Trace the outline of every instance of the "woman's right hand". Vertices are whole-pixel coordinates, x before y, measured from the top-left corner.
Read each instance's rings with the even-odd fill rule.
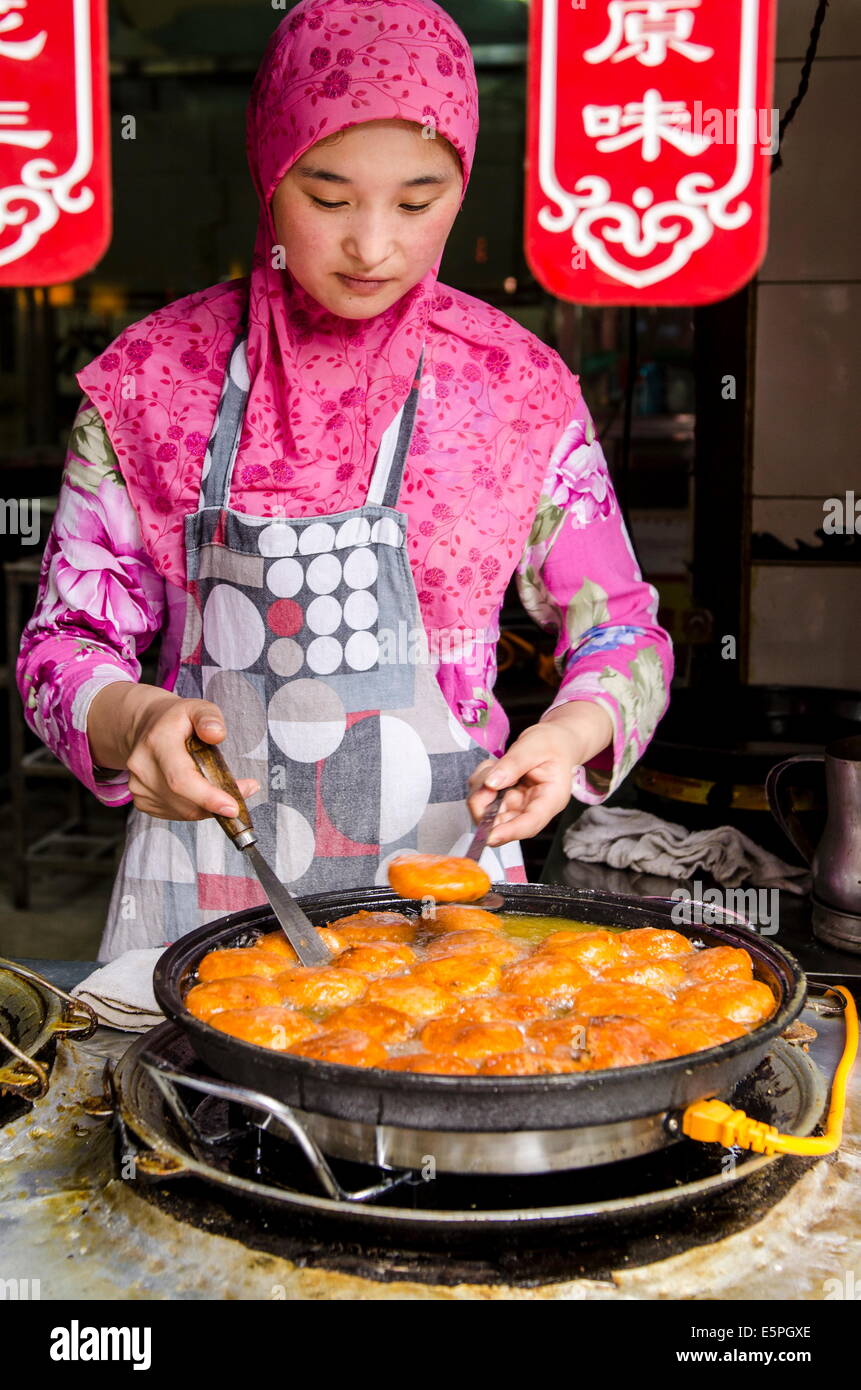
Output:
[[[93,761],[104,768],[123,767],[129,771],[129,789],[136,808],[154,817],[172,820],[202,820],[213,814],[236,817],[239,809],[235,801],[210,783],[196,768],[186,746],[186,739],[194,732],[206,743],[219,744],[227,735],[223,714],[215,704],[201,699],[185,699],[155,687],[128,682],[115,682],[101,689],[90,704],[87,729]],[[237,781],[241,793],[246,799],[259,789],[259,784],[250,778]]]

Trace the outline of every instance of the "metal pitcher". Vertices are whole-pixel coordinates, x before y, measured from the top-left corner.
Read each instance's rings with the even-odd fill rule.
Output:
[[[813,870],[814,933],[840,949],[861,952],[861,735],[831,743],[822,754],[794,756],[773,767],[766,778],[766,792],[772,813],[786,835]],[[789,770],[801,763],[824,763],[828,810],[826,826],[818,845],[814,846],[792,808]]]

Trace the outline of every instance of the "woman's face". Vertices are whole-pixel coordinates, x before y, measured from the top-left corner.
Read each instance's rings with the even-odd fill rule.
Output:
[[[332,313],[348,319],[369,319],[386,310],[422,279],[439,259],[461,203],[462,178],[458,157],[443,138],[425,138],[420,127],[401,121],[375,121],[353,127],[307,151],[281,180],[272,198],[273,219],[287,268],[305,291]]]

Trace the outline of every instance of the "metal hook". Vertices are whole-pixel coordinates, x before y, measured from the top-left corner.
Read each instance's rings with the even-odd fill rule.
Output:
[[[306,1130],[288,1105],[262,1093],[211,1078],[197,1077],[173,1068],[144,1051],[140,1059],[169,1105],[190,1143],[203,1142],[182,1100],[175,1093],[174,1086],[184,1086],[203,1094],[235,1102],[261,1112],[267,1117],[262,1128],[266,1128],[274,1118],[286,1127],[299,1146],[327,1196],[334,1200],[360,1202],[371,1200],[407,1180],[410,1173],[404,1173],[369,1187],[351,1192],[341,1186],[318,1144]]]

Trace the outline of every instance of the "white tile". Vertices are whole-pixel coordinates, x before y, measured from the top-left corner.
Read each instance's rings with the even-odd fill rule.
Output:
[[[821,32],[817,51],[818,57],[861,53],[861,0],[831,0]],[[815,0],[778,0],[777,31],[777,59],[802,59],[806,51],[816,6]]]
[[[815,66],[807,96],[786,132],[782,146],[783,165],[770,180],[771,201],[768,250],[760,275],[760,280],[849,280],[861,277],[858,226],[861,215],[861,176],[857,152],[858,119],[857,114],[858,91],[861,86],[861,59],[829,62]],[[798,73],[792,65],[778,64],[774,105],[784,112],[795,91]]]
[[[756,496],[792,496],[822,498],[838,495],[851,488],[861,492],[861,467],[859,445],[861,438],[861,391],[858,384],[859,330],[861,323],[861,285],[761,285],[758,290],[753,492]]]
[[[861,567],[839,566],[753,566],[751,590],[749,682],[855,689],[861,687],[861,643],[858,639],[858,613],[861,608]]]
[[[752,511],[752,531],[756,533],[769,533],[794,549],[798,540],[817,547],[821,542],[814,532],[823,526],[824,517],[823,500],[817,497],[798,499],[753,498]]]

